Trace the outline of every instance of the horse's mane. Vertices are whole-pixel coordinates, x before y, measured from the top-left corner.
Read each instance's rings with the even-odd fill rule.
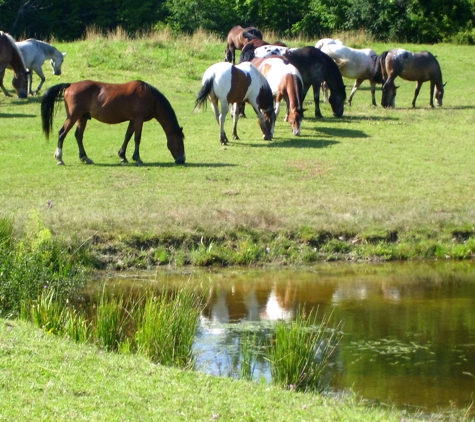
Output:
[[[9,40],[11,44],[13,49],[17,54],[20,59],[23,66],[25,70],[27,69],[22,55],[17,45],[16,44],[15,39],[9,34],[2,31],[0,31],[0,35],[5,35]]]
[[[143,81],[137,81],[142,85],[143,89],[148,90],[164,108],[166,113],[168,114],[168,118],[170,122],[177,130],[181,130],[181,127],[179,125],[176,114],[169,101],[158,89],[147,83]]]

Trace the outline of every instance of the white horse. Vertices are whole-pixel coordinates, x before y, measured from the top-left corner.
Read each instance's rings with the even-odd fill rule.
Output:
[[[53,46],[45,42],[34,39],[27,39],[27,40],[16,43],[23,57],[26,67],[30,70],[29,77],[29,92],[31,96],[33,94],[32,87],[32,69],[36,72],[41,79],[41,81],[37,88],[36,93],[38,93],[45,81],[45,77],[42,70],[42,66],[46,60],[50,59],[51,66],[52,66],[54,75],[61,75],[61,67],[66,53],[62,53]]]
[[[210,66],[205,72],[202,79],[202,88],[197,96],[195,108],[198,109],[205,105],[207,99],[210,100],[217,121],[220,127],[220,141],[224,146],[229,142],[224,129],[225,118],[229,109],[229,104],[234,104],[233,116],[234,120],[233,133],[233,139],[238,140],[237,125],[239,117],[236,106],[244,102],[250,102],[258,117],[264,140],[271,140],[273,136],[275,119],[274,100],[270,86],[263,74],[259,72],[255,66],[248,61],[235,66],[227,62],[221,62]],[[221,109],[218,108],[218,100],[221,104]]]
[[[353,97],[361,84],[365,80],[369,80],[371,86],[372,104],[376,107],[375,92],[377,83],[381,84],[383,83],[378,54],[373,49],[356,49],[345,46],[341,44],[326,44],[320,50],[332,58],[338,66],[342,75],[350,79],[356,79],[347,103],[350,105]]]
[[[322,49],[322,47],[326,45],[333,44],[343,45],[343,43],[340,39],[324,38],[322,39],[320,39],[315,45],[316,48],[321,49]]]

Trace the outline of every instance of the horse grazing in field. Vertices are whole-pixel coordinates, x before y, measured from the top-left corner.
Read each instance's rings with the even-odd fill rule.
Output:
[[[230,63],[222,62],[210,66],[205,72],[202,79],[202,88],[197,96],[195,108],[201,108],[209,98],[217,121],[220,127],[220,141],[224,146],[229,142],[224,129],[224,125],[227,113],[229,109],[229,104],[239,104],[243,102],[250,102],[258,117],[261,130],[265,140],[271,140],[273,135],[275,116],[272,91],[265,77],[251,63],[247,62],[235,66]],[[233,139],[238,140],[237,127],[239,115],[235,105],[233,116],[234,123],[233,130]],[[221,102],[221,109],[218,108],[218,102]]]
[[[376,84],[382,84],[383,82],[378,53],[371,49],[356,49],[344,46],[343,44],[327,44],[322,46],[321,50],[332,58],[338,66],[342,76],[352,79],[356,79],[347,103],[351,106],[353,97],[364,80],[369,80],[371,86],[372,104],[376,107],[375,91],[376,93]],[[324,91],[324,96],[328,95]]]
[[[343,45],[343,43],[341,40],[337,39],[327,38],[322,38],[324,39],[320,39],[315,45],[315,48],[322,49],[323,46],[327,45],[336,44]]]
[[[81,82],[58,84],[48,89],[43,96],[41,103],[41,112],[43,132],[48,139],[52,128],[55,102],[60,98],[64,98],[67,115],[66,120],[59,132],[57,148],[54,155],[59,165],[64,165],[62,157],[63,140],[77,121],[75,135],[79,149],[79,159],[86,164],[94,163],[88,157],[83,145],[83,134],[88,120],[92,118],[104,123],[113,124],[129,121],[123,144],[118,153],[122,163],[127,163],[126,150],[129,141],[134,134],[135,148],[133,158],[139,166],[143,164],[139,152],[143,123],[155,118],[164,129],[167,139],[167,146],[177,164],[185,164],[184,136],[183,129],[179,125],[174,111],[166,97],[155,88],[145,82],[137,80],[122,84],[113,84],[86,80]]]
[[[264,46],[255,49],[255,57],[269,57],[273,55],[280,55],[287,61],[295,66],[300,72],[304,85],[304,98],[310,87],[313,87],[315,107],[315,117],[322,118],[319,102],[319,93],[320,87],[323,81],[327,83],[331,93],[329,101],[335,117],[342,117],[344,110],[344,105],[346,98],[346,92],[342,77],[337,65],[330,57],[316,48],[309,46],[301,48],[290,48],[278,46]]]
[[[239,25],[232,28],[229,32],[227,36],[227,46],[225,50],[225,61],[230,63],[235,64],[235,50],[242,50],[245,45],[251,40],[256,39],[263,39],[262,33],[255,27],[251,27],[243,28]]]
[[[38,93],[45,81],[45,77],[42,68],[44,62],[49,59],[52,67],[54,75],[61,75],[61,67],[66,53],[62,53],[53,46],[45,42],[34,39],[28,39],[24,41],[16,42],[16,44],[22,54],[26,67],[30,70],[29,77],[29,94],[33,96],[32,85],[32,71],[34,70],[41,79],[40,83],[35,92]]]
[[[304,116],[303,101],[303,82],[300,74],[296,67],[289,63],[285,63],[282,57],[278,56],[272,56],[268,58],[254,58],[252,62],[266,78],[271,88],[275,101],[275,114],[277,119],[280,109],[280,102],[284,99],[287,107],[286,116],[284,120],[289,122],[294,135],[299,136],[301,132],[301,124]]]
[[[26,67],[21,54],[13,39],[10,35],[0,31],[0,87],[6,96],[11,96],[5,88],[3,84],[3,80],[6,68],[8,67],[12,68],[14,75],[12,83],[15,90],[19,98],[27,98],[28,92],[28,70]]]
[[[403,79],[410,81],[416,81],[416,85],[415,94],[412,103],[412,107],[415,108],[417,98],[422,85],[425,81],[430,81],[430,106],[434,107],[433,98],[435,93],[436,105],[442,106],[445,85],[443,82],[441,68],[436,58],[430,52],[426,51],[413,53],[403,49],[392,49],[382,54],[380,58],[380,63],[382,74],[384,79],[382,101],[381,103],[383,107],[394,107],[397,88],[394,83],[395,78],[399,76]]]

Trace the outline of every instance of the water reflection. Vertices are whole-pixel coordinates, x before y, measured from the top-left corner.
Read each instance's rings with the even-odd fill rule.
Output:
[[[202,329],[197,339],[200,369],[218,375],[234,375],[239,367],[239,342],[248,325],[264,335],[267,325],[278,319],[291,320],[300,307],[307,311],[318,306],[319,314],[332,312],[335,323],[342,321],[345,335],[337,354],[337,361],[330,375],[330,388],[337,390],[352,389],[367,399],[404,405],[424,407],[429,410],[448,407],[451,402],[459,406],[468,406],[475,390],[475,371],[475,264],[468,262],[430,263],[407,263],[375,265],[323,265],[309,269],[251,270],[232,270],[174,275],[158,273],[148,280],[161,283],[185,282],[200,288],[209,293],[209,300],[202,316]],[[257,377],[269,378],[267,363],[260,361],[256,370]]]

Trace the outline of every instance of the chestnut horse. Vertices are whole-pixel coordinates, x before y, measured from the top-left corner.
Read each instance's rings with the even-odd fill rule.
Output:
[[[230,63],[220,62],[209,67],[205,72],[202,79],[202,88],[198,94],[195,105],[196,110],[202,107],[209,98],[217,121],[220,127],[220,141],[224,146],[229,142],[224,129],[225,118],[229,109],[229,104],[234,104],[233,118],[234,122],[233,131],[233,139],[238,140],[237,127],[239,114],[236,110],[236,105],[248,101],[254,109],[258,117],[264,140],[271,140],[273,135],[275,116],[272,91],[265,77],[249,61],[235,66]],[[218,108],[218,102],[221,102],[221,109]]]
[[[252,27],[243,28],[239,25],[232,28],[229,32],[227,36],[227,47],[225,50],[225,61],[230,63],[235,64],[235,50],[242,50],[245,45],[252,39],[262,39],[263,37],[261,32],[256,28]]]
[[[62,157],[63,140],[77,121],[75,135],[79,149],[79,159],[86,164],[94,163],[88,157],[83,145],[83,134],[88,120],[92,118],[107,124],[116,124],[129,121],[123,144],[118,153],[122,163],[127,163],[126,150],[129,141],[134,133],[135,148],[133,158],[139,166],[143,164],[139,152],[143,123],[155,118],[164,129],[167,139],[167,145],[177,164],[185,164],[184,137],[183,130],[179,125],[174,111],[166,97],[155,88],[145,82],[137,80],[122,84],[113,84],[86,80],[81,82],[58,84],[48,89],[42,98],[41,105],[42,129],[48,139],[52,128],[55,102],[63,97],[66,105],[67,118],[59,132],[57,148],[54,155],[59,165],[64,165]]]
[[[296,67],[289,63],[285,63],[282,57],[278,56],[272,56],[268,58],[254,58],[252,62],[266,78],[271,88],[275,101],[275,114],[277,119],[280,109],[280,103],[283,98],[287,106],[286,116],[284,120],[290,122],[294,136],[300,136],[303,117],[303,84],[301,76]]]
[[[442,79],[442,74],[440,66],[434,55],[427,51],[413,53],[403,49],[392,49],[381,54],[380,59],[380,63],[382,74],[384,79],[382,101],[381,103],[383,107],[394,107],[397,88],[394,83],[395,78],[399,76],[403,79],[410,81],[416,81],[416,87],[414,96],[411,107],[415,108],[418,95],[422,85],[425,81],[430,81],[430,106],[434,107],[433,98],[435,93],[436,105],[442,106],[445,85]]]
[[[29,72],[25,65],[21,54],[12,37],[4,32],[0,31],[0,87],[6,96],[11,96],[5,88],[3,84],[3,80],[6,68],[9,67],[13,68],[14,76],[12,84],[19,98],[27,98],[28,92],[28,76]]]

